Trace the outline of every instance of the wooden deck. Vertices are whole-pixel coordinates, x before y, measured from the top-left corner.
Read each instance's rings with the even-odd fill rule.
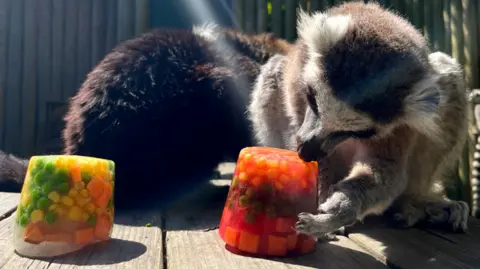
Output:
[[[395,230],[378,224],[374,226],[366,224],[357,225],[348,230],[345,236],[340,236],[338,241],[319,244],[315,253],[296,258],[271,259],[249,258],[232,254],[225,249],[216,228],[220,218],[225,196],[228,190],[229,180],[216,180],[176,205],[167,212],[116,212],[114,230],[110,241],[88,247],[78,252],[58,258],[45,260],[36,260],[18,257],[13,251],[11,240],[14,211],[18,202],[19,194],[0,193],[0,268],[137,268],[188,269],[201,268],[224,269],[317,268],[343,268],[347,269],[366,268],[436,268],[480,268],[480,222],[472,219],[467,234],[458,235],[419,229]]]

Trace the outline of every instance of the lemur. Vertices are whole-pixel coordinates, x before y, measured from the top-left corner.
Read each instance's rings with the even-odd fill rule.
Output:
[[[120,208],[165,205],[197,186],[201,182],[208,182],[219,162],[234,161],[242,148],[252,144],[252,130],[245,116],[252,85],[260,70],[260,66],[276,53],[283,54],[289,49],[290,43],[270,33],[248,34],[236,30],[220,27],[212,22],[187,29],[155,29],[119,44],[100,61],[89,73],[78,91],[70,101],[63,132],[64,154],[90,156],[109,159],[115,161],[115,207]],[[0,190],[20,191],[26,172],[28,161],[2,151],[0,155]]]
[[[355,1],[333,7],[323,12],[308,13],[302,10],[298,12],[297,30],[299,37],[286,55],[275,55],[263,66],[255,84],[249,109],[249,117],[253,125],[257,144],[295,150],[304,161],[316,160],[328,168],[329,178],[320,181],[319,206],[317,212],[301,212],[295,227],[297,232],[320,237],[328,235],[369,215],[389,214],[402,227],[410,227],[420,222],[444,226],[451,230],[466,231],[469,206],[465,202],[448,200],[444,194],[444,183],[459,157],[466,139],[466,100],[462,69],[456,61],[442,52],[430,52],[427,41],[407,20],[375,3]]]

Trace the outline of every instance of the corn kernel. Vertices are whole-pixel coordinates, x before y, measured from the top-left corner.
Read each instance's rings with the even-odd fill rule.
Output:
[[[70,170],[75,167],[77,166],[77,162],[76,160],[72,158],[68,158],[66,162],[67,162],[67,166],[69,169]]]
[[[267,165],[272,168],[277,168],[279,164],[280,163],[276,160],[267,160]]]
[[[242,181],[246,181],[248,178],[247,174],[244,172],[240,172],[239,177],[240,180]]]
[[[85,188],[85,183],[82,181],[78,181],[80,182],[76,182],[74,186],[75,189],[79,191],[80,191]]]
[[[77,192],[79,191],[74,188],[73,188],[69,190],[68,195],[69,196],[73,198],[77,197],[79,193]]]
[[[81,197],[82,196],[77,196],[75,199],[77,205],[79,205],[81,207],[85,206],[90,200],[89,198]]]
[[[62,207],[57,207],[54,212],[57,213],[58,216],[64,216],[66,213],[65,209],[61,208]]]
[[[85,212],[83,212],[82,215],[82,221],[86,222],[89,218],[89,214],[88,214]]]
[[[23,195],[21,197],[21,205],[25,206],[30,203],[30,195],[26,194],[28,193],[23,193]]]
[[[60,196],[57,192],[53,191],[54,192],[51,192],[48,194],[48,198],[54,202],[56,203],[59,202],[60,198]]]
[[[31,216],[31,220],[34,224],[35,223],[39,221],[43,220],[44,216],[44,212],[41,210],[37,210],[39,209],[32,211]]]
[[[66,166],[66,162],[64,158],[63,157],[59,157],[55,160],[55,164],[57,168],[65,168]]]
[[[88,198],[89,196],[88,190],[87,189],[84,189],[80,190],[80,195],[83,197]]]
[[[82,218],[82,209],[78,206],[72,206],[69,211],[68,217],[73,221],[80,221]]]
[[[107,212],[106,211],[106,210],[102,208],[98,208],[95,210],[97,215],[101,215]]]
[[[53,204],[49,206],[48,210],[51,211],[55,211],[58,207],[58,205],[57,204]]]
[[[71,197],[67,196],[62,196],[61,198],[61,202],[65,205],[70,207],[74,205],[74,201]]]
[[[87,203],[84,207],[84,208],[89,214],[93,214],[95,211],[95,205],[91,202]]]

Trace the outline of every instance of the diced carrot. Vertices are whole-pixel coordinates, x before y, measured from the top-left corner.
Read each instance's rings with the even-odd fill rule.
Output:
[[[109,201],[112,197],[113,192],[113,188],[112,184],[107,182],[103,182],[104,185],[102,194],[94,199],[94,203],[100,208],[106,208],[106,205],[107,207]]]
[[[225,243],[233,247],[237,247],[238,243],[239,235],[240,235],[239,231],[228,226],[227,226],[225,230],[224,239]]]
[[[82,181],[81,172],[80,167],[76,166],[72,168],[71,169],[70,171],[71,177],[74,183]]]
[[[260,236],[255,234],[250,233],[245,231],[241,231],[240,233],[238,245],[237,249],[247,252],[252,253],[256,253],[258,250],[260,238]]]
[[[102,179],[98,178],[99,177],[95,177],[88,183],[87,188],[91,197],[96,198],[101,196],[104,191],[104,187],[105,185]]]
[[[101,240],[106,240],[108,239],[110,235],[110,231],[112,227],[112,223],[110,222],[106,216],[97,216],[97,222],[95,228],[95,232],[94,230],[95,237]]]
[[[298,250],[301,254],[305,254],[310,252],[314,249],[316,248],[316,242],[313,238],[305,236],[306,235],[299,235],[302,236],[301,240],[299,240],[299,248]]]
[[[298,237],[296,233],[292,234],[287,236],[287,247],[288,251],[290,251],[294,249],[295,249],[297,243]]]
[[[270,255],[282,256],[286,255],[287,249],[287,239],[284,237],[274,236],[270,235],[269,237],[268,235],[268,248],[267,252],[269,256]]]
[[[54,242],[61,242],[68,243],[72,242],[72,235],[68,233],[64,232],[59,232],[57,233],[46,234],[45,237],[45,241]]]
[[[94,228],[86,228],[88,229],[77,230],[74,234],[74,239],[76,244],[81,245],[87,244],[93,242],[94,240]]]
[[[44,242],[45,237],[41,230],[39,229],[37,225],[33,224],[31,224],[26,228],[24,240],[29,243],[36,244],[41,243],[43,240]]]
[[[292,219],[286,218],[277,218],[276,223],[276,232],[284,233],[287,232],[292,232],[293,230],[293,223]]]
[[[274,169],[269,169],[267,173],[268,177],[268,179],[273,181],[277,179],[278,177],[278,171]]]

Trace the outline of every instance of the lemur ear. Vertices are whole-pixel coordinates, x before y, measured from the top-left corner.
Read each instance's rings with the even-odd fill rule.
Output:
[[[431,137],[438,133],[438,125],[437,121],[438,115],[438,110],[442,102],[441,92],[438,84],[439,76],[435,74],[430,74],[412,87],[411,92],[407,97],[404,104],[405,112],[405,120],[407,124],[428,136]]]

